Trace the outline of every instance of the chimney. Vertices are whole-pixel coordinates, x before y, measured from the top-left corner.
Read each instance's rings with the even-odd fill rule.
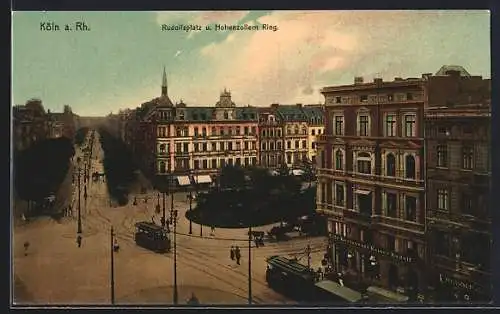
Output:
[[[362,84],[364,81],[363,77],[355,77],[354,80],[354,84]]]
[[[395,77],[394,80],[395,81],[399,81],[397,82],[402,81],[403,81],[403,78],[399,77]]]
[[[426,73],[422,74],[422,79],[427,79],[432,76],[432,73]]]
[[[297,103],[296,106],[300,108],[302,108],[303,105],[301,103]]]
[[[382,78],[374,78],[374,83],[377,84],[382,84],[383,80]]]
[[[279,104],[275,103],[273,104],[271,104],[271,108],[276,109],[279,107]]]

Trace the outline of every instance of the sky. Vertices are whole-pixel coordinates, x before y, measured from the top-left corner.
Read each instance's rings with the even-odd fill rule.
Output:
[[[70,105],[75,113],[84,116],[101,116],[127,108],[133,108],[161,94],[162,71],[165,66],[168,79],[168,94],[174,103],[181,100],[189,106],[214,106],[224,88],[231,90],[233,101],[238,105],[267,106],[273,103],[288,104],[301,104],[324,103],[320,88],[331,85],[352,84],[355,76],[363,76],[367,82],[377,76],[389,81],[396,77],[420,77],[422,73],[434,73],[443,65],[461,65],[471,74],[489,78],[491,69],[490,48],[490,13],[484,11],[267,11],[139,12],[14,12],[12,20],[12,105],[25,103],[30,98],[40,98],[46,110],[61,112],[65,104]],[[259,26],[259,30],[213,30],[215,24]],[[201,31],[161,30],[161,25],[200,25]],[[40,23],[54,22],[62,28],[58,31],[40,30]],[[75,22],[84,22],[91,30],[75,31]],[[277,26],[278,30],[263,30],[263,24]],[[64,31],[65,23],[72,27],[73,31]]]

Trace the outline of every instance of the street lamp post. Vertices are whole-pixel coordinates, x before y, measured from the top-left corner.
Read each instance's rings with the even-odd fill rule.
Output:
[[[171,215],[170,219],[173,225],[173,240],[174,244],[173,248],[174,250],[173,255],[174,253],[174,280],[173,299],[173,303],[176,304],[178,303],[177,279],[177,271],[176,240],[176,233],[177,217],[178,213],[177,210],[171,210]]]
[[[114,305],[115,301],[115,295],[114,276],[114,233],[113,226],[111,226],[111,231],[110,236],[111,240],[110,244],[111,254],[110,276],[110,280],[111,298],[111,304]]]
[[[77,233],[80,234],[82,233],[81,214],[81,169],[79,166],[78,171],[78,220]]]
[[[252,277],[251,258],[252,238],[252,228],[250,224],[248,234],[248,304],[252,304]]]
[[[192,212],[192,188],[190,188],[189,193],[189,197],[188,195],[189,201],[189,213],[191,216]],[[192,217],[190,217],[189,222],[189,233],[191,236],[192,232]]]

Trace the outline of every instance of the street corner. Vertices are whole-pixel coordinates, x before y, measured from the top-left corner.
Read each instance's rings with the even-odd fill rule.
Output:
[[[200,286],[183,285],[178,287],[178,304],[186,304],[193,296],[203,305],[221,305],[225,304],[229,305],[244,304],[248,302],[246,296],[242,293],[237,293],[225,291],[210,287]],[[173,304],[173,296],[174,290],[173,286],[159,286],[139,290],[133,293],[119,297],[116,303],[125,305],[138,304],[158,305]]]

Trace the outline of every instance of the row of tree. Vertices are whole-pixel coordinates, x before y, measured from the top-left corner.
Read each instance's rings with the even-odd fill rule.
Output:
[[[125,205],[128,201],[128,196],[131,184],[136,181],[136,168],[132,155],[123,142],[112,135],[106,129],[103,128],[99,129],[101,145],[103,149],[105,157],[103,163],[104,169],[106,173],[106,179],[108,190],[111,196],[118,201],[120,205]]]
[[[61,138],[44,140],[37,142],[27,149],[19,152],[15,152],[14,161],[14,185],[17,194],[21,199],[33,201],[38,201],[58,190],[66,175],[69,167],[70,160],[74,155],[75,151],[71,139],[63,137]]]
[[[79,129],[78,129],[75,134],[75,138],[74,140],[76,145],[80,146],[83,144],[86,137],[89,131],[89,128],[87,127],[83,127]]]

